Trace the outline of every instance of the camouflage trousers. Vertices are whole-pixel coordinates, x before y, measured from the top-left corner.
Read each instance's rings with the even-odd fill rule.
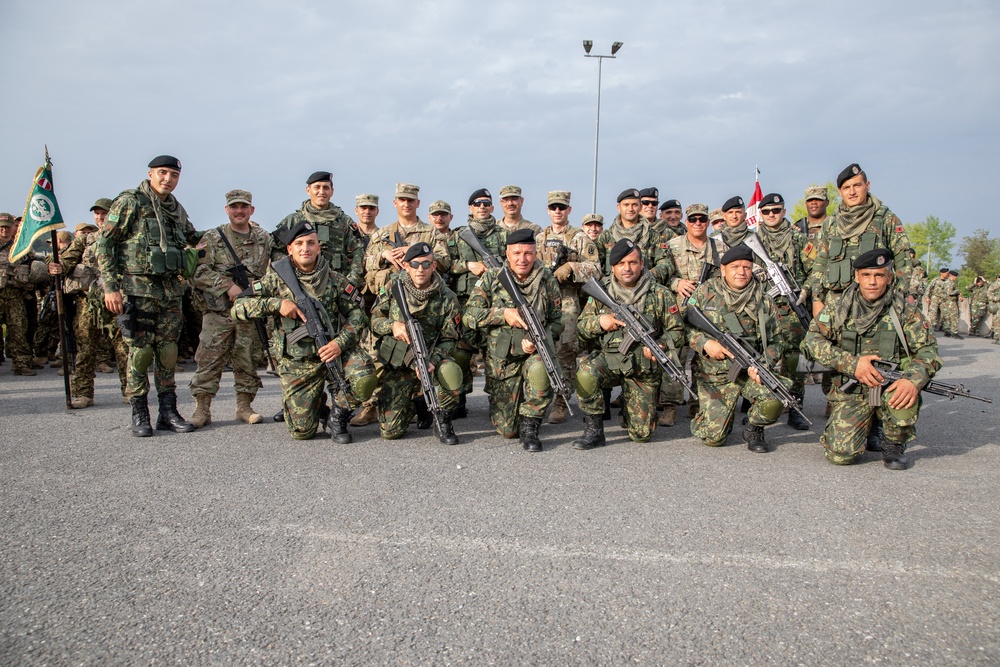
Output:
[[[957,299],[947,299],[942,301],[941,306],[941,324],[945,332],[954,334],[958,333],[959,319],[959,305]]]
[[[146,330],[140,327],[133,338],[122,335],[129,348],[126,395],[130,398],[149,394],[148,367],[154,365],[154,384],[158,395],[176,391],[175,373],[178,353],[177,341],[183,325],[183,319],[180,298],[163,301],[146,297],[126,296],[127,301],[152,318],[154,323]]]
[[[782,356],[781,369],[781,376],[791,381],[790,391],[793,395],[802,396],[805,392],[805,374],[797,371],[799,361],[801,344],[804,339],[806,331],[791,307],[784,304],[778,304],[778,309],[780,325],[780,332],[784,339],[785,350]]]
[[[96,372],[97,346],[101,336],[101,332],[93,315],[89,308],[88,297],[84,294],[77,294],[75,298],[76,314],[73,325],[76,348],[73,373],[71,379],[71,392],[74,397],[94,398],[94,380]]]
[[[562,305],[561,310],[564,329],[559,338],[555,343],[556,356],[560,364],[562,372],[564,378],[571,378],[575,377],[577,370],[578,347],[577,324],[580,314],[580,303],[577,290],[562,289]]]
[[[261,345],[254,322],[236,322],[226,313],[207,311],[202,318],[202,326],[195,358],[197,368],[189,386],[192,396],[205,395],[213,397],[217,394],[227,359],[232,366],[236,393],[246,393],[254,397],[263,385],[257,370]]]
[[[1000,345],[1000,304],[997,305],[998,312],[994,313],[991,313],[991,331],[994,337],[994,344]]]
[[[709,446],[723,446],[732,430],[736,409],[740,399],[745,398],[753,403],[748,415],[750,425],[765,426],[775,423],[781,414],[782,404],[776,400],[767,388],[750,379],[745,370],[734,382],[727,382],[723,376],[721,383],[715,376],[711,377],[701,374],[698,387],[700,410],[691,424],[691,433]],[[787,379],[783,384],[788,384]]]
[[[57,349],[60,344],[60,334],[58,324],[58,313],[51,309],[45,309],[39,316],[37,326],[34,333],[32,348],[36,357],[54,357]]]
[[[324,390],[329,382],[325,364],[317,356],[304,359],[281,358],[277,361],[282,390],[285,422],[293,439],[307,440],[313,437],[319,428],[320,405],[327,405]],[[344,378],[349,386],[347,393],[348,405],[344,405],[343,395],[337,394],[334,398],[335,404],[343,408],[354,409],[370,397],[374,384],[375,369],[370,357],[363,350],[357,349],[340,356]]]
[[[487,382],[490,398],[490,419],[499,434],[506,438],[518,437],[521,417],[543,418],[552,400],[553,391],[541,359],[537,354],[532,354],[520,363],[509,361],[499,361],[488,353],[485,357],[486,363]],[[500,372],[501,365],[505,372]]]
[[[670,405],[681,405],[685,399],[685,390],[684,385],[677,381],[670,378],[664,377],[662,381],[659,396],[659,403],[661,406]],[[697,367],[698,359],[697,354],[690,356],[690,348],[684,347],[678,351],[678,357],[680,361],[680,365],[686,370],[687,358],[691,356],[692,383],[692,387],[697,393]],[[697,394],[691,397],[692,402],[697,399]]]
[[[864,452],[873,414],[877,414],[882,423],[883,432],[887,441],[904,444],[916,438],[915,426],[921,403],[920,396],[914,407],[908,410],[894,410],[888,406],[888,395],[884,393],[882,403],[877,409],[868,406],[868,394],[867,387],[847,393],[835,390],[826,395],[832,410],[820,439],[825,451],[825,458],[832,463],[843,465],[853,463],[858,456]],[[836,384],[842,384],[846,380],[842,375]]]
[[[87,307],[89,313],[97,324],[102,344],[109,344],[114,353],[116,358],[122,396],[127,397],[127,392],[129,348],[122,335],[121,330],[117,323],[115,314],[104,306],[103,291],[99,288],[93,288],[88,296]],[[102,360],[99,353],[97,359],[98,363]]]
[[[6,325],[5,354],[12,359],[12,365],[14,369],[30,369],[32,360],[30,348],[27,341],[28,324],[24,298],[21,290],[11,287],[0,288],[0,325]]]
[[[662,374],[627,374],[620,370],[611,370],[605,354],[600,353],[581,359],[577,375],[577,392],[580,407],[583,413],[590,415],[602,415],[606,408],[603,393],[600,389],[622,385],[622,412],[629,437],[634,442],[648,442],[656,426],[656,400],[661,382]],[[587,396],[588,389],[596,385],[596,389]]]
[[[937,296],[931,297],[927,309],[927,318],[931,329],[936,330],[944,315],[945,306],[944,305],[944,300]]]
[[[969,333],[972,335],[978,335],[982,323],[985,318],[987,311],[987,304],[982,302],[974,302],[970,304],[970,324]]]
[[[414,397],[421,388],[416,372],[410,368],[386,368],[381,384],[378,403],[381,438],[394,439],[401,437],[407,430],[414,413]],[[438,388],[437,399],[442,412],[451,412],[458,404],[461,384],[456,385],[449,381],[448,377],[456,378],[460,376],[461,370],[455,362],[450,359],[445,359],[438,364],[433,373]]]

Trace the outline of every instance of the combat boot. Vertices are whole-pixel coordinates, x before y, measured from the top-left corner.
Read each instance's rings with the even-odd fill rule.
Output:
[[[282,409],[275,413],[272,418],[274,422],[285,422],[285,415],[283,407]]]
[[[769,449],[763,435],[764,427],[762,426],[747,424],[743,430],[743,439],[750,451],[757,453],[768,453]]]
[[[964,340],[962,339],[965,337],[961,336],[957,331],[950,334],[950,337],[960,340]]]
[[[523,417],[522,415],[521,419],[519,433],[520,440],[524,449],[530,452],[542,452],[542,445],[538,437],[538,432],[541,422],[541,418]]]
[[[612,389],[608,388],[602,389],[602,393],[604,401],[605,410],[602,416],[602,420],[606,421],[611,419],[611,399]]]
[[[29,367],[19,366],[21,367],[14,367],[12,372],[16,375],[23,376],[36,376],[37,372]]]
[[[132,425],[131,430],[134,437],[149,437],[153,435],[153,431],[150,424],[150,418],[147,395],[133,396],[130,400],[132,411]]]
[[[84,396],[80,396],[72,399],[71,404],[73,409],[83,409],[94,405],[94,401],[93,397]]]
[[[585,426],[584,431],[580,437],[574,440],[572,444],[575,449],[583,450],[587,450],[606,445],[603,425],[603,421],[600,415],[583,414],[583,418]]]
[[[156,425],[156,430],[170,430],[177,433],[183,433],[195,430],[194,426],[188,422],[178,413],[176,403],[176,393],[172,390],[159,395],[159,402],[158,417]]]
[[[207,394],[199,394],[195,396],[196,404],[196,409],[192,416],[190,422],[196,429],[211,424],[212,420],[210,409],[212,400],[212,396]]]
[[[331,436],[334,441],[340,444],[348,444],[352,442],[352,437],[348,430],[348,423],[352,415],[352,411],[348,409],[335,406],[332,412],[331,431]]]
[[[788,425],[795,430],[808,430],[809,426],[802,415],[797,410],[789,409],[788,414]],[[793,394],[800,405],[804,405],[804,394]]]
[[[671,427],[675,424],[676,418],[676,406],[672,404],[666,404],[662,409],[658,422],[658,425],[662,426]]]
[[[459,444],[459,440],[454,431],[452,422],[453,418],[453,412],[448,412],[446,411],[441,413],[440,421],[441,423],[441,431],[438,435],[441,442],[446,445],[454,445]]]
[[[433,417],[428,408],[425,399],[421,396],[414,401],[414,406],[416,414],[417,420],[416,426],[418,430],[425,430],[430,429],[433,424]]]
[[[866,450],[874,452],[882,452],[882,441],[884,436],[883,432],[882,423],[877,414],[873,414],[870,429],[866,441]]]
[[[697,415],[700,410],[700,402],[697,398],[690,400],[688,412],[689,418],[693,420]]]
[[[548,420],[549,424],[560,424],[565,422],[567,414],[567,406],[564,398],[560,395],[555,398]]]
[[[237,393],[237,404],[235,416],[238,420],[242,421],[248,424],[256,424],[262,422],[263,418],[261,414],[255,412],[252,407],[253,396],[248,393]]]
[[[905,444],[892,442],[887,440],[883,440],[882,447],[884,467],[893,470],[906,470],[909,466],[909,461],[905,455]]]
[[[319,429],[325,432],[328,430],[330,423],[330,417],[331,411],[329,406],[324,402],[320,404],[317,414]]]
[[[363,404],[361,411],[350,421],[350,426],[360,427],[378,421],[377,409],[374,402],[372,402]]]
[[[457,408],[453,412],[453,418],[467,418],[468,414],[466,402],[467,398],[467,394],[460,394]]]

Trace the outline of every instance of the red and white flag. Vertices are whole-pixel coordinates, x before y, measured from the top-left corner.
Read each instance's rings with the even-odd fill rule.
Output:
[[[755,165],[755,188],[749,204],[746,209],[746,216],[747,224],[749,229],[754,229],[760,220],[759,205],[763,198],[761,188],[759,184],[759,170]]]

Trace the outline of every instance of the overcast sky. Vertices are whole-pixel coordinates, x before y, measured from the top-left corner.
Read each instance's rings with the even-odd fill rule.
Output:
[[[438,197],[451,202],[460,222],[473,189],[518,184],[525,188],[525,216],[547,225],[544,193],[555,188],[572,190],[574,225],[591,209],[597,60],[583,58],[582,39],[594,40],[594,53],[609,53],[613,40],[625,42],[616,60],[604,60],[597,212],[612,217],[617,193],[627,187],[659,186],[662,197],[717,206],[734,194],[750,197],[755,163],[760,166],[762,188],[798,200],[807,185],[828,181],[854,160],[866,168],[875,193],[907,223],[935,215],[954,223],[961,236],[994,224],[990,212],[998,180],[1000,84],[1000,2],[979,0],[822,3],[794,1],[572,2],[303,2],[75,2],[56,0],[44,3],[0,3],[0,78],[4,95],[0,172],[0,209],[20,214],[46,142],[53,160],[56,193],[67,224],[83,221],[93,200],[138,185],[152,156],[168,152],[183,161],[178,197],[200,229],[224,223],[224,192],[240,186],[255,194],[255,220],[269,230],[304,199],[305,177],[318,168],[334,172],[335,202],[353,215],[355,194],[371,191],[383,197],[379,225],[395,220],[391,199],[397,180],[421,185],[421,217]]]

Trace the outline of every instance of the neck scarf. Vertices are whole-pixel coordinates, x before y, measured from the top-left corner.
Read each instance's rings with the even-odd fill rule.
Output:
[[[863,298],[858,283],[854,283],[845,290],[841,299],[842,305],[849,305],[849,308],[838,308],[838,312],[848,315],[854,323],[854,329],[860,334],[865,334],[880,318],[890,307],[902,313],[904,302],[902,295],[897,294],[893,284],[890,285],[885,294],[873,302]],[[845,322],[839,322],[842,328]]]
[[[542,262],[536,259],[530,273],[523,281],[519,279],[512,268],[510,272],[515,283],[522,293],[529,304],[533,307],[541,322],[543,323],[547,305],[546,291],[542,289],[542,281],[544,273],[542,270],[543,266]]]
[[[487,218],[482,220],[474,219],[470,213],[467,223],[477,237],[477,238],[482,239],[489,235],[497,226],[497,219],[492,215]]]
[[[635,306],[637,310],[641,310],[640,305],[647,292],[651,289],[653,282],[651,274],[644,268],[642,273],[634,287],[630,289],[618,282],[617,278],[613,277],[607,282],[607,290],[610,296],[619,304]]]
[[[737,313],[745,312],[754,322],[759,324],[758,319],[757,307],[764,295],[763,284],[754,278],[743,288],[738,290],[729,286],[724,277],[719,276],[720,290],[724,298],[727,307],[730,312]]]
[[[426,289],[421,290],[416,288],[409,273],[405,271],[400,278],[406,297],[407,304],[414,315],[423,310],[431,298],[440,291],[442,285],[442,281],[437,272],[434,273],[430,284]]]
[[[167,253],[168,236],[165,226],[165,222],[169,221],[178,229],[182,229],[188,220],[187,212],[172,194],[168,195],[164,200],[160,200],[159,196],[153,189],[148,178],[139,185],[138,190],[149,199],[159,226],[160,235],[159,246],[162,252]]]
[[[729,247],[733,247],[742,243],[749,230],[746,220],[744,220],[738,227],[729,227],[724,224],[721,231],[722,236],[724,241]]]
[[[792,228],[788,219],[784,218],[776,227],[772,228],[762,223],[757,226],[757,233],[768,250],[772,260],[783,263],[790,268],[795,266]]]
[[[862,234],[874,218],[875,214],[882,204],[877,198],[869,194],[865,203],[854,207],[849,207],[842,202],[838,206],[836,213],[839,234],[845,239],[852,239]]]
[[[306,220],[314,225],[338,220],[342,210],[331,203],[326,209],[320,209],[312,205],[311,201],[307,199],[302,204],[301,212]]]

